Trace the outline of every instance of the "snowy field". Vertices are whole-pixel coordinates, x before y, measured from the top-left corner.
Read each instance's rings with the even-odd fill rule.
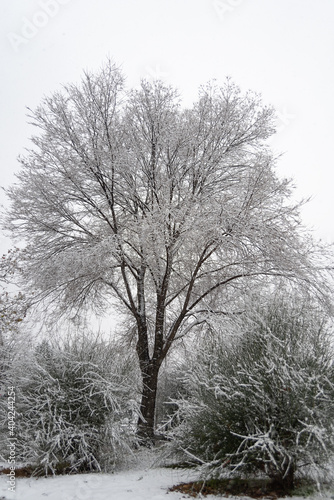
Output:
[[[139,454],[136,461],[130,464],[123,470],[108,474],[83,474],[42,478],[16,478],[16,493],[8,491],[7,479],[4,475],[0,475],[0,500],[178,500],[192,498],[182,493],[167,491],[173,485],[198,479],[194,472],[167,468],[157,466],[156,457],[147,454]],[[308,497],[308,500],[334,500],[334,488],[332,491]],[[218,500],[225,497],[209,495],[204,498],[208,500]],[[249,497],[234,497],[230,496],[229,499],[237,498],[239,500],[247,499]],[[296,500],[301,500],[303,497],[292,497]]]

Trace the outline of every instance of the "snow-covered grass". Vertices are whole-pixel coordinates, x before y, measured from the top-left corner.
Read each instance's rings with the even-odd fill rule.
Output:
[[[160,467],[156,452],[140,450],[122,469],[111,473],[99,473],[81,474],[66,476],[57,476],[44,478],[16,478],[16,493],[8,491],[6,476],[0,474],[0,500],[178,500],[189,498],[182,492],[169,492],[168,489],[173,485],[198,479],[194,471]],[[308,497],[309,500],[329,500],[334,499],[334,490],[325,492]],[[208,500],[218,500],[224,497],[210,495],[204,498]],[[246,499],[249,497],[229,497],[230,500],[236,498],[240,500]],[[296,500],[302,500],[303,497],[292,497]]]

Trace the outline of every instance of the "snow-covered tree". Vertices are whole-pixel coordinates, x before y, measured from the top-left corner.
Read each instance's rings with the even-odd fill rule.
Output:
[[[135,442],[135,424],[138,413],[137,394],[138,389],[135,379],[132,356],[118,349],[116,345],[107,345],[103,342],[90,338],[78,337],[61,345],[44,341],[14,368],[12,375],[12,382],[16,389],[16,449],[17,459],[31,465],[37,473],[77,472],[87,470],[99,470],[110,467],[120,462]]]
[[[19,249],[12,249],[2,256],[0,260],[0,348],[1,352],[0,357],[0,383],[5,384],[6,372],[15,353],[15,347],[18,342],[19,327],[26,315],[29,308],[30,298],[26,295],[22,293],[15,288],[15,282],[20,271],[19,265],[21,253]]]
[[[266,308],[255,307],[247,316],[227,322],[220,338],[216,336],[206,339],[184,377],[188,395],[178,401],[179,408],[177,414],[180,425],[173,433],[178,445],[193,459],[197,458],[205,473],[220,476],[227,472],[262,471],[286,489],[292,489],[296,472],[307,468],[320,480],[324,468],[328,465],[334,454],[334,354],[331,336],[322,314],[312,309],[310,304],[299,304],[288,298],[276,300]]]
[[[278,179],[275,173],[275,160],[264,142],[273,132],[274,110],[262,105],[260,97],[252,92],[242,93],[229,79],[221,88],[210,84],[201,88],[197,102],[189,109],[183,108],[176,90],[159,82],[150,83],[143,81],[139,90],[125,91],[122,74],[111,64],[107,64],[98,74],[85,74],[81,84],[67,86],[45,99],[31,115],[32,124],[37,128],[31,151],[22,158],[18,181],[8,192],[12,204],[4,226],[14,235],[30,244],[30,255],[26,267],[26,277],[42,298],[52,301],[60,307],[79,311],[91,306],[100,311],[117,302],[129,316],[129,332],[135,333],[143,386],[139,432],[146,437],[153,435],[156,394],[159,369],[175,340],[197,327],[203,320],[202,314],[215,307],[217,301],[230,311],[234,298],[270,276],[283,276],[291,280],[302,279],[309,283],[313,280],[312,244],[303,244],[299,229],[298,208],[289,202],[290,190],[289,182]]]

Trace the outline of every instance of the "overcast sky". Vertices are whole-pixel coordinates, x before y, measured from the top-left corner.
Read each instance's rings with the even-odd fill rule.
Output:
[[[334,197],[332,193],[334,180],[333,148],[334,130],[334,0],[208,0],[1,0],[0,30],[1,42],[0,143],[1,186],[6,186],[14,181],[14,174],[18,168],[17,157],[28,146],[32,128],[27,124],[26,107],[35,108],[44,96],[48,95],[65,83],[78,82],[84,69],[97,70],[109,56],[123,68],[129,86],[137,86],[141,78],[160,78],[178,87],[189,106],[196,98],[198,86],[214,78],[222,82],[228,75],[244,90],[251,89],[261,93],[265,103],[274,105],[278,113],[278,132],[271,142],[275,152],[284,154],[279,163],[278,175],[292,177],[296,186],[295,198],[313,197],[302,213],[304,224],[314,228],[316,237],[334,242]],[[0,251],[4,251],[10,243],[0,235]],[[0,203],[7,203],[1,192]]]

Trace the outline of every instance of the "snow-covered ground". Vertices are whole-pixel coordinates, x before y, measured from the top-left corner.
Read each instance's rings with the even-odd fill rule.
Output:
[[[167,497],[168,487],[186,480],[188,476],[181,472],[169,469],[156,468],[156,469],[117,472],[113,474],[85,474],[44,478],[17,478],[16,483],[16,495],[8,491],[6,481],[2,475],[0,479],[0,499],[17,500],[138,500],[177,500],[185,497],[181,493],[169,492]]]
[[[137,463],[128,465],[132,467],[109,474],[83,474],[42,478],[16,478],[16,493],[8,491],[7,479],[5,475],[0,475],[0,500],[178,500],[189,498],[182,493],[168,491],[168,488],[176,484],[197,479],[194,472],[160,467],[156,467],[156,461],[148,460],[146,455],[142,455]],[[308,500],[320,500],[334,499],[334,491],[327,493],[319,494],[308,498]],[[208,500],[217,500],[221,497],[211,495],[204,498]],[[301,497],[294,497],[294,500],[301,500]],[[236,497],[241,500],[248,497]]]

